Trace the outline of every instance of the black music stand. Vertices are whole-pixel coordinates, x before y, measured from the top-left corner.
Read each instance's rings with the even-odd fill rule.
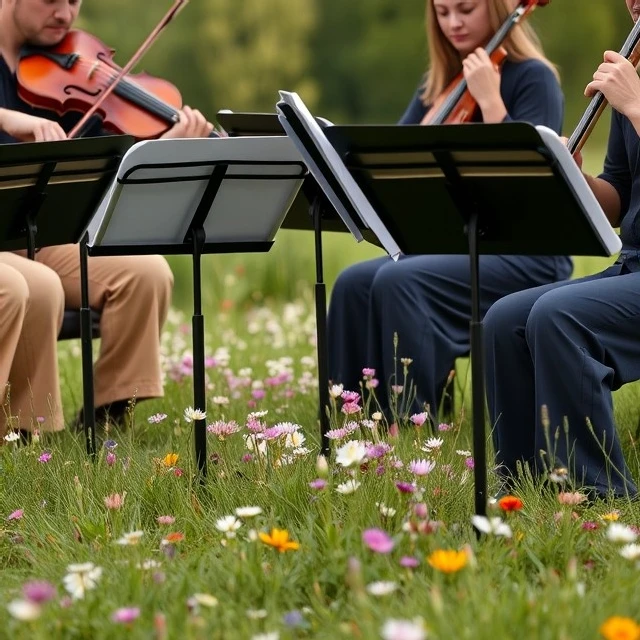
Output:
[[[0,251],[11,251],[26,248],[28,257],[34,260],[37,248],[80,242],[95,210],[115,174],[122,157],[135,140],[129,136],[106,136],[94,138],[67,140],[53,142],[8,144],[3,146],[0,162]],[[85,424],[93,425],[94,418],[93,407],[92,360],[84,357],[86,342],[91,346],[91,319],[87,292],[83,287],[81,301],[81,340],[83,347],[82,365]],[[91,452],[89,432],[85,431],[87,435],[87,449]]]
[[[326,435],[330,428],[329,417],[326,410],[330,403],[329,394],[326,287],[324,279],[322,237],[324,231],[352,233],[357,241],[364,239],[377,246],[381,246],[376,236],[357,218],[350,221],[350,227],[346,224],[327,200],[313,176],[308,175],[281,225],[281,229],[314,231],[315,280],[314,291],[316,322],[316,346],[318,362],[318,375],[319,417],[322,455],[328,456],[330,451],[330,442]],[[234,112],[227,110],[220,110],[217,115],[217,120],[231,137],[287,135],[276,114],[260,113]],[[320,126],[331,126],[329,122],[321,118],[315,118]]]
[[[485,396],[482,324],[479,306],[479,254],[544,255],[587,255],[612,256],[622,246],[569,152],[552,130],[523,123],[447,126],[333,126],[320,129],[296,93],[280,92],[282,99],[277,106],[282,121],[321,186],[342,217],[344,211],[373,228],[384,226],[404,254],[466,254],[470,256],[472,293],[470,333],[471,340],[475,503],[476,514],[486,514],[487,482],[485,428]],[[374,206],[374,216],[365,203]],[[424,212],[415,210],[423,202]]]
[[[222,138],[155,140],[135,144],[123,159],[116,177],[88,229],[89,239],[85,246],[85,261],[87,255],[141,255],[156,254],[191,255],[193,262],[193,307],[194,409],[206,412],[204,321],[201,302],[201,255],[214,253],[268,252],[279,228],[308,171],[292,142],[286,137],[269,138]],[[206,423],[203,419],[194,421],[196,461],[202,479],[206,474]]]

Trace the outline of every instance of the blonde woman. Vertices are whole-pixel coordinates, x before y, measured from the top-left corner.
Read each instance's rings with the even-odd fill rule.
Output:
[[[409,413],[423,411],[427,404],[433,414],[437,413],[447,378],[456,358],[468,354],[471,301],[469,258],[465,255],[409,256],[395,263],[385,257],[350,266],[340,274],[333,289],[328,319],[330,378],[350,389],[358,389],[364,367],[375,369],[380,383],[376,393],[387,410],[389,385],[403,383],[402,366],[396,358],[413,358],[408,374],[417,392],[416,400],[404,409]],[[528,25],[517,25],[503,44],[509,54],[501,69],[496,69],[483,48],[514,9],[514,0],[427,0],[426,17],[430,66],[399,124],[418,124],[423,122],[433,103],[453,78],[462,71],[478,107],[477,122],[498,123],[512,120],[547,126],[560,133],[563,117],[563,97],[555,68],[545,57],[534,34]],[[483,315],[495,301],[510,293],[568,278],[573,270],[570,257],[488,256],[480,258],[481,310]],[[437,211],[429,211],[427,203],[415,202],[416,215],[437,215]],[[398,336],[397,352],[394,344],[394,333]]]

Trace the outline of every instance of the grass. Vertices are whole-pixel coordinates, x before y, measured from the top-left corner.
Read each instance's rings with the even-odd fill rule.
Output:
[[[527,477],[518,493],[523,508],[509,513],[494,507],[491,514],[509,526],[511,536],[476,538],[471,525],[473,506],[469,426],[463,419],[438,434],[443,444],[426,452],[431,431],[405,424],[396,438],[367,423],[345,439],[378,443],[367,464],[345,467],[333,456],[326,470],[317,468],[316,380],[312,302],[308,287],[286,305],[268,297],[250,305],[251,295],[230,304],[251,273],[238,274],[229,263],[230,277],[220,277],[220,288],[207,324],[207,352],[217,363],[208,369],[208,424],[237,424],[239,431],[223,438],[208,434],[209,474],[204,484],[198,481],[193,459],[192,426],[183,415],[192,398],[189,356],[188,316],[173,314],[164,336],[166,397],[132,407],[132,429],[106,433],[118,446],[102,449],[95,463],[87,459],[81,438],[69,432],[25,446],[0,446],[0,553],[2,610],[0,638],[379,638],[508,638],[596,638],[601,624],[616,614],[630,619],[609,623],[629,626],[639,634],[640,606],[629,595],[636,587],[638,570],[634,558],[638,549],[608,539],[609,523],[640,526],[640,508],[631,502],[568,505],[559,503],[560,485],[543,490]],[[286,434],[269,441],[265,455],[247,449],[248,411],[268,409],[262,420],[270,426],[284,422],[296,424],[298,450],[288,447]],[[74,343],[63,345],[61,363],[65,401],[71,417],[81,391]],[[637,402],[622,398],[617,404],[623,442],[634,474],[639,471],[634,438]],[[46,581],[57,593],[50,601],[25,610],[39,617],[21,621],[15,605],[33,592],[32,580]],[[69,564],[91,563],[101,571],[78,598],[71,597]],[[281,552],[269,544],[273,528],[285,529],[299,548]],[[365,542],[369,528],[383,530],[389,553],[372,551]],[[433,459],[436,467],[426,476],[413,475],[408,463],[423,458]],[[439,563],[438,550],[461,551],[454,558],[462,568]],[[235,516],[236,508],[258,505],[262,513],[251,518]],[[340,493],[337,488],[353,480],[358,486],[353,494]],[[332,425],[337,427],[348,421],[334,406]],[[158,424],[147,421],[155,413],[167,414]],[[172,524],[159,524],[160,516],[171,516]],[[626,536],[635,537],[635,529],[622,529]]]

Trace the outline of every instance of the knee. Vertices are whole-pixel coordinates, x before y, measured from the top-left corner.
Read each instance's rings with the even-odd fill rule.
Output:
[[[378,268],[369,262],[353,264],[340,272],[333,286],[331,296],[332,300],[346,301],[350,298],[359,297],[363,295],[368,295],[375,275]]]
[[[488,341],[493,343],[503,341],[519,334],[527,321],[528,307],[521,304],[518,294],[512,294],[496,301],[488,310],[483,319],[484,332]]]
[[[140,296],[145,299],[151,298],[156,299],[170,299],[174,281],[174,277],[171,269],[167,261],[162,256],[153,255],[149,256],[140,256],[135,258],[131,264],[131,271],[130,275],[132,284],[132,291],[134,291],[136,296]]]
[[[30,278],[28,285],[28,294],[27,311],[29,315],[40,317],[54,318],[61,321],[65,305],[65,297],[63,285],[57,273],[51,269],[43,266],[39,271],[36,278]]]
[[[553,290],[540,297],[533,306],[526,324],[526,334],[528,340],[548,337],[556,334],[559,330],[564,331],[572,315],[567,303],[566,299],[560,296],[561,290]]]
[[[18,271],[7,272],[3,271],[0,275],[0,311],[4,318],[15,318],[18,316],[24,316],[29,300],[29,289],[26,281]]]

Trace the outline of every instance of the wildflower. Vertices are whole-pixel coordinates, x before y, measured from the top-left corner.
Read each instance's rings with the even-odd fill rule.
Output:
[[[399,563],[402,567],[409,568],[417,568],[420,563],[418,558],[411,556],[404,556],[400,559]]]
[[[159,568],[162,566],[160,562],[152,559],[147,559],[142,562],[137,564],[137,568],[146,571]]]
[[[110,450],[110,451],[118,447],[116,440],[109,439],[104,442],[103,446],[108,450]]]
[[[121,495],[117,493],[112,494],[104,498],[104,503],[107,509],[112,510],[116,510],[120,509],[123,505],[126,497],[126,492],[122,492],[124,493]]]
[[[259,537],[262,542],[273,547],[282,553],[291,550],[298,550],[301,545],[297,542],[289,539],[289,532],[285,529],[281,529],[273,528],[270,534],[260,532]]]
[[[254,517],[262,513],[262,508],[258,506],[251,506],[245,507],[236,508],[235,513],[239,518],[249,518]]]
[[[400,481],[395,483],[397,488],[400,493],[414,493],[417,487],[416,487],[415,483],[403,482]]]
[[[38,618],[41,614],[41,607],[36,603],[26,600],[15,600],[7,603],[7,608],[11,616],[18,620],[27,622],[28,621],[32,621]]]
[[[49,452],[44,451],[38,458],[39,463],[48,463],[52,458],[52,454]]]
[[[497,517],[489,518],[483,516],[475,515],[471,518],[473,524],[480,532],[497,536],[501,536],[509,538],[512,537],[512,531],[508,524],[504,523],[501,518]]]
[[[382,420],[383,419],[383,415],[381,412],[377,411],[372,414],[371,417],[375,422],[378,422]]]
[[[215,396],[211,399],[213,404],[222,405],[228,405],[229,403],[229,398],[225,396]]]
[[[557,484],[561,484],[567,481],[569,474],[568,469],[560,467],[562,468],[557,468],[551,471],[548,476],[550,481]]]
[[[171,532],[164,537],[161,544],[165,545],[178,543],[184,540],[185,536],[182,532]]]
[[[341,396],[344,389],[343,385],[339,384],[341,385],[332,385],[329,392],[332,398],[337,398]]]
[[[464,462],[465,466],[469,469],[474,469],[475,465],[474,458],[472,457],[467,457]]]
[[[560,504],[573,506],[581,504],[587,500],[587,496],[579,492],[560,492],[557,497]]]
[[[418,476],[424,476],[430,473],[436,466],[436,462],[432,460],[422,459],[418,459],[416,460],[412,460],[409,464],[409,470],[414,474]]]
[[[321,454],[317,456],[316,463],[316,470],[318,474],[321,478],[326,478],[328,475],[328,471],[329,471],[327,459],[324,455]]]
[[[414,425],[418,427],[423,425],[426,421],[429,415],[425,412],[420,412],[422,413],[417,413],[410,416],[410,420]]]
[[[607,539],[613,542],[634,543],[638,536],[631,528],[623,524],[612,522],[607,529],[606,534]]]
[[[190,422],[202,420],[206,419],[206,413],[199,409],[195,409],[189,405],[184,411],[184,418],[186,422],[190,423]]]
[[[208,433],[210,433],[216,436],[221,440],[232,435],[240,430],[240,426],[234,421],[227,422],[223,421],[216,421],[216,422],[209,424],[206,429]]]
[[[422,618],[417,618],[412,621],[401,619],[388,619],[383,626],[381,630],[381,635],[384,640],[425,640],[427,635]]]
[[[464,457],[468,457],[472,455],[472,452],[468,450],[464,450],[460,449],[461,450],[456,450],[456,454],[457,454]]]
[[[346,495],[353,493],[360,487],[361,483],[353,479],[347,481],[336,486],[336,492]]]
[[[395,546],[393,540],[385,531],[375,528],[367,529],[362,533],[362,539],[365,545],[371,550],[377,553],[386,554],[391,552]]]
[[[127,546],[134,546],[138,544],[141,538],[145,532],[138,530],[126,533],[120,538],[116,542],[116,544]]]
[[[20,438],[20,434],[14,431],[11,431],[4,436],[4,440],[8,442],[14,442],[18,441]]]
[[[453,427],[453,425],[448,423],[440,423],[438,426],[438,431],[443,432],[450,431]]]
[[[67,567],[68,574],[63,579],[65,588],[70,594],[73,599],[82,599],[87,591],[95,588],[102,574],[102,568],[95,566],[92,562],[81,564],[72,564]]]
[[[24,510],[22,509],[18,509],[10,514],[6,519],[7,521],[18,520],[23,518],[24,514]]]
[[[375,376],[376,370],[373,368],[364,368],[363,367],[362,372],[363,377],[368,378]]]
[[[279,640],[279,632],[275,631],[275,632],[264,633],[256,634],[251,637],[251,640]]]
[[[113,466],[116,462],[117,458],[116,454],[111,451],[109,451],[105,457],[105,460],[108,466]]]
[[[25,584],[22,589],[25,599],[30,602],[36,604],[42,604],[51,600],[56,597],[56,587],[47,581],[30,581]]]
[[[265,609],[261,609],[255,610],[250,609],[245,611],[248,618],[254,620],[263,619],[267,617],[268,613]]]
[[[608,513],[601,516],[601,519],[606,521],[613,522],[619,520],[620,513],[616,510],[613,511]]]
[[[612,616],[602,623],[599,629],[600,634],[607,640],[640,640],[640,626],[631,618],[619,616]]]
[[[360,465],[364,460],[366,456],[366,448],[364,444],[357,440],[351,440],[336,450],[336,463],[337,463],[344,467],[349,467],[353,465]]]
[[[225,534],[227,538],[234,538],[236,534],[235,532],[242,526],[242,522],[236,519],[234,515],[224,516],[224,517],[217,520],[215,525],[217,529]]]
[[[619,550],[620,555],[626,559],[633,560],[640,558],[640,545],[634,543],[623,545],[623,547]]]
[[[341,408],[341,412],[347,415],[349,415],[360,412],[362,409],[357,402],[345,402]]]
[[[130,607],[126,608],[121,608],[116,610],[111,616],[111,620],[116,623],[126,624],[130,624],[136,620],[140,615],[140,608],[136,607]]]
[[[175,466],[177,462],[179,457],[178,454],[174,453],[169,453],[162,459],[162,463],[167,467],[173,467]]]
[[[312,489],[319,491],[325,489],[327,485],[327,481],[321,477],[309,482],[309,487]]]
[[[190,599],[189,597],[188,603],[197,606],[204,606],[209,608],[213,608],[218,606],[219,602],[217,598],[211,594],[205,593],[195,593]]]
[[[282,622],[287,626],[292,628],[304,626],[305,624],[305,620],[303,614],[297,610],[293,610],[283,615]]]
[[[367,592],[371,595],[377,596],[381,596],[388,595],[394,592],[398,587],[397,583],[390,581],[377,581],[369,584],[366,587]]]
[[[170,525],[174,523],[176,518],[170,515],[163,515],[156,518],[158,524],[163,525]]]
[[[441,448],[444,442],[443,438],[428,438],[422,447],[422,451],[430,452],[434,450],[437,450]]]
[[[460,551],[447,549],[442,549],[432,552],[427,558],[428,563],[435,569],[444,573],[455,573],[465,567],[468,561],[468,555],[464,550]]]
[[[286,434],[285,447],[290,448],[297,449],[302,448],[306,438],[300,431],[297,430],[291,433]]]
[[[498,504],[501,509],[506,512],[517,511],[521,510],[523,507],[523,503],[521,499],[515,496],[509,495],[504,496],[498,500]]]
[[[388,506],[383,503],[378,503],[377,501],[376,505],[379,509],[381,515],[386,518],[390,518],[396,515],[397,511],[393,508]]]
[[[596,530],[600,527],[599,526],[596,522],[590,521],[585,521],[582,525],[581,529],[588,531]]]
[[[353,391],[344,391],[341,396],[345,403],[352,403],[357,404],[360,400],[360,393]]]
[[[148,417],[148,422],[152,424],[158,424],[165,420],[167,418],[167,414],[163,413],[157,413]]]

